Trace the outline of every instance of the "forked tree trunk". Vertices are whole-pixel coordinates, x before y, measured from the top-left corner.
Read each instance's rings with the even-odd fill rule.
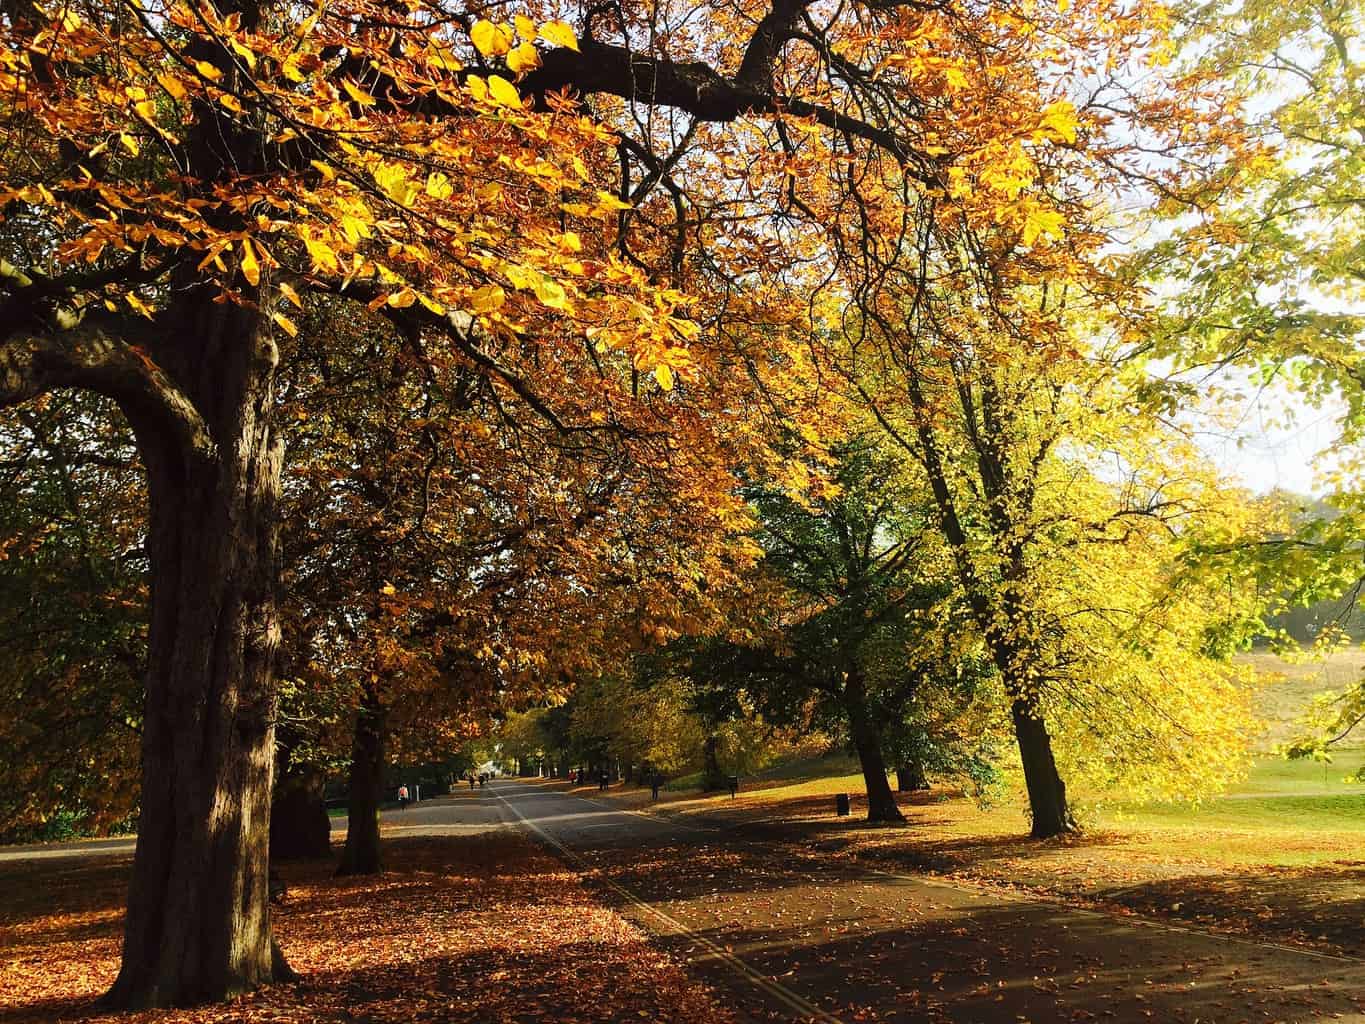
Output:
[[[871,717],[866,706],[862,678],[857,672],[850,674],[844,688],[843,700],[849,719],[851,736],[860,762],[868,799],[867,821],[872,822],[903,822],[904,818],[897,806],[888,780],[886,763],[882,752],[880,732]]]
[[[379,809],[382,797],[385,760],[386,710],[376,689],[366,683],[358,711],[354,733],[349,780],[347,837],[337,875],[374,874],[382,871],[379,824]]]
[[[1035,838],[1046,838],[1079,830],[1067,801],[1065,785],[1057,769],[1046,724],[1026,701],[1016,698],[1011,707],[1014,729],[1023,767],[1032,820],[1031,835]]]
[[[272,948],[268,888],[269,815],[274,761],[274,663],[279,639],[277,562],[281,451],[272,429],[273,379],[278,353],[255,313],[190,297],[177,324],[166,369],[201,415],[215,442],[214,455],[194,458],[169,437],[132,419],[149,480],[150,518],[147,542],[151,568],[151,607],[143,737],[141,813],[128,900],[121,970],[105,1001],[114,1008],[145,1008],[223,999],[279,977],[288,970]]]
[[[931,789],[921,761],[911,760],[897,767],[897,789],[902,792],[923,791]]]

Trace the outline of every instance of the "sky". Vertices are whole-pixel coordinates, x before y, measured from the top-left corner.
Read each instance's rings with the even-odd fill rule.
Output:
[[[1257,493],[1266,493],[1277,488],[1308,495],[1323,495],[1327,490],[1319,478],[1321,467],[1316,457],[1335,440],[1340,410],[1336,404],[1315,408],[1298,401],[1286,390],[1264,395],[1248,404],[1239,422],[1226,428],[1209,424],[1200,434],[1201,445],[1215,464]]]

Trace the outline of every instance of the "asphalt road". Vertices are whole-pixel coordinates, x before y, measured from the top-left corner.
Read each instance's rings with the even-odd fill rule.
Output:
[[[506,780],[491,784],[489,793],[507,813],[576,865],[632,918],[729,994],[754,1020],[949,1021],[977,1024],[1095,1020],[1216,1024],[1258,1021],[1345,1020],[1365,1024],[1365,962],[1143,922],[916,877],[883,873],[800,848],[726,820],[679,822],[571,795],[542,785]]]

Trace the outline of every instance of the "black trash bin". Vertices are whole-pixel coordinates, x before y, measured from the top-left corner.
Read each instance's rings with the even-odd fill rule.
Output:
[[[844,792],[836,795],[836,814],[839,816],[848,816],[850,813],[850,796]]]

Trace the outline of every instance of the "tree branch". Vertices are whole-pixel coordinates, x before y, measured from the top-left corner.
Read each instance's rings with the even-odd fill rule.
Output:
[[[115,400],[138,432],[158,433],[175,439],[183,452],[197,459],[215,459],[217,449],[207,426],[194,406],[143,350],[127,340],[138,328],[124,319],[88,318],[71,328],[20,327],[0,339],[0,408],[15,405],[55,389],[70,388],[91,391]]]

